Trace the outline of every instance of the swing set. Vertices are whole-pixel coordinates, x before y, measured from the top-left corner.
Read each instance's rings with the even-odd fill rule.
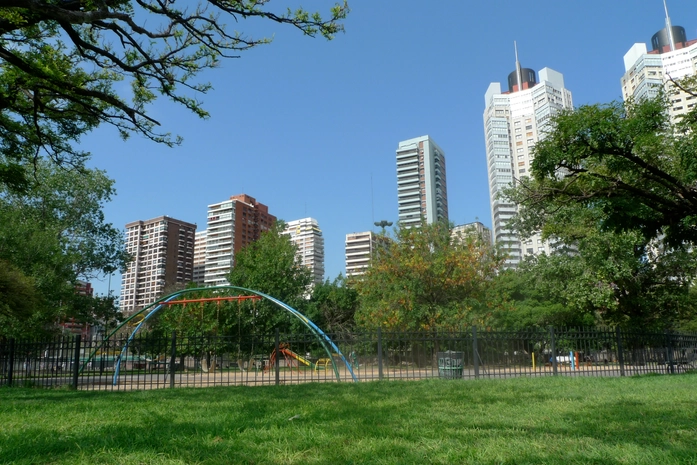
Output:
[[[203,304],[200,306],[201,312],[201,318],[203,321],[203,314],[204,304],[210,302],[215,302],[217,305],[217,323],[216,327],[219,328],[220,324],[220,306],[221,302],[237,301],[238,305],[238,351],[237,364],[241,371],[245,371],[243,362],[242,362],[240,341],[241,339],[241,320],[240,303],[247,300],[251,300],[254,304],[263,299],[258,295],[236,295],[234,296],[225,296],[204,298],[173,300],[162,303],[167,306],[182,305],[183,309],[189,304]],[[213,372],[216,368],[215,355],[208,351],[201,360],[201,368],[204,373]],[[212,354],[214,358],[211,363],[211,358]],[[256,306],[253,311],[256,312]]]

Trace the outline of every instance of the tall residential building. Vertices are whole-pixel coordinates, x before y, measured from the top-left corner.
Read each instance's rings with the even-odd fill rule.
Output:
[[[244,194],[231,197],[227,200],[208,206],[205,269],[204,285],[209,286],[224,285],[228,284],[227,277],[234,264],[234,255],[247,245],[259,239],[262,232],[271,229],[276,220],[275,216],[269,214],[267,206],[258,202],[252,197]]]
[[[486,245],[491,246],[492,244],[491,230],[480,222],[474,222],[456,226],[451,231],[451,236],[464,238],[472,236],[480,240]]]
[[[178,283],[184,284],[193,281],[193,256],[196,225],[165,216],[145,221],[136,221],[126,225],[126,249],[133,257],[133,261],[129,263],[127,270],[122,276],[120,307],[124,313],[129,314],[150,304],[163,295],[166,287]]]
[[[431,223],[442,220],[448,221],[448,208],[445,159],[444,152],[428,135],[400,142],[396,151],[398,194],[399,223],[403,226],[410,226],[419,225],[423,218],[427,223]]]
[[[376,235],[371,231],[346,234],[345,245],[346,277],[357,276],[362,275],[370,265],[373,251],[375,247],[375,239]]]
[[[197,231],[195,235],[194,250],[193,272],[193,276],[192,280],[199,286],[203,286],[205,278],[205,269],[207,238],[207,230]]]
[[[516,69],[508,75],[508,91],[502,91],[501,83],[495,82],[490,84],[485,95],[484,123],[489,187],[494,242],[501,245],[508,254],[506,266],[514,269],[524,256],[550,251],[550,246],[537,235],[522,243],[516,233],[509,229],[509,221],[517,212],[517,206],[503,195],[503,190],[511,185],[515,185],[518,179],[528,176],[532,159],[531,150],[538,141],[544,138],[545,130],[551,116],[560,110],[573,108],[571,92],[565,88],[563,74],[545,67],[536,74],[534,70],[527,68],[521,68],[516,52]]]
[[[625,73],[621,80],[622,90],[624,101],[630,98],[639,99],[656,96],[662,87],[669,93],[671,104],[669,111],[672,118],[686,113],[696,105],[697,98],[673,86],[669,79],[678,79],[697,73],[697,39],[688,40],[684,28],[679,26],[672,26],[666,7],[666,27],[654,34],[651,41],[652,50],[647,52],[647,45],[643,43],[635,43],[624,56]]]
[[[324,238],[316,220],[312,218],[305,218],[288,222],[283,233],[289,235],[291,242],[297,246],[297,254],[301,261],[301,264],[310,270],[315,284],[321,284],[324,280]]]

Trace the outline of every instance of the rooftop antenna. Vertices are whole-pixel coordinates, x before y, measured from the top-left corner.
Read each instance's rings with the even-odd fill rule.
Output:
[[[516,75],[518,87],[518,91],[522,91],[522,72],[520,64],[518,57],[517,43],[518,42],[514,41],[514,45],[516,62]]]
[[[663,0],[664,7],[666,18],[665,23],[666,21],[666,28],[668,33],[670,45],[670,50],[673,51],[675,50],[675,45],[670,18],[668,12],[666,1],[667,0]]]
[[[372,220],[374,223],[374,203],[373,186],[373,182],[372,171],[370,177],[371,197],[371,212]]]

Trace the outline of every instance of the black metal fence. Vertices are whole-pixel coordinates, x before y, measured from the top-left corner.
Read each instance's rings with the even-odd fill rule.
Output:
[[[539,328],[514,331],[486,330],[474,327],[458,332],[403,333],[382,331],[329,335],[342,354],[327,349],[312,334],[293,334],[249,335],[242,337],[214,336],[184,337],[173,334],[167,337],[137,336],[127,344],[127,337],[83,340],[80,336],[64,337],[46,341],[8,340],[0,342],[0,386],[67,387],[89,390],[121,390],[228,385],[265,385],[322,382],[439,378],[455,379],[500,378],[527,376],[626,376],[648,373],[672,374],[697,369],[697,334],[641,332],[602,328]]]

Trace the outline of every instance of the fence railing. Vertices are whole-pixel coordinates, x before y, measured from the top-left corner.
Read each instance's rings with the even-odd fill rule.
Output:
[[[311,334],[268,334],[239,336],[154,336],[147,334],[134,338],[125,349],[127,338],[89,339],[73,336],[40,341],[10,339],[0,342],[0,386],[69,387],[90,390],[121,390],[230,385],[271,385],[316,382],[358,381],[433,378],[461,379],[545,376],[624,376],[648,373],[672,374],[697,369],[697,334],[625,331],[618,328],[537,328],[513,331],[492,330],[473,327],[459,332],[426,332],[414,333],[378,331],[329,335],[343,354],[331,353]]]

